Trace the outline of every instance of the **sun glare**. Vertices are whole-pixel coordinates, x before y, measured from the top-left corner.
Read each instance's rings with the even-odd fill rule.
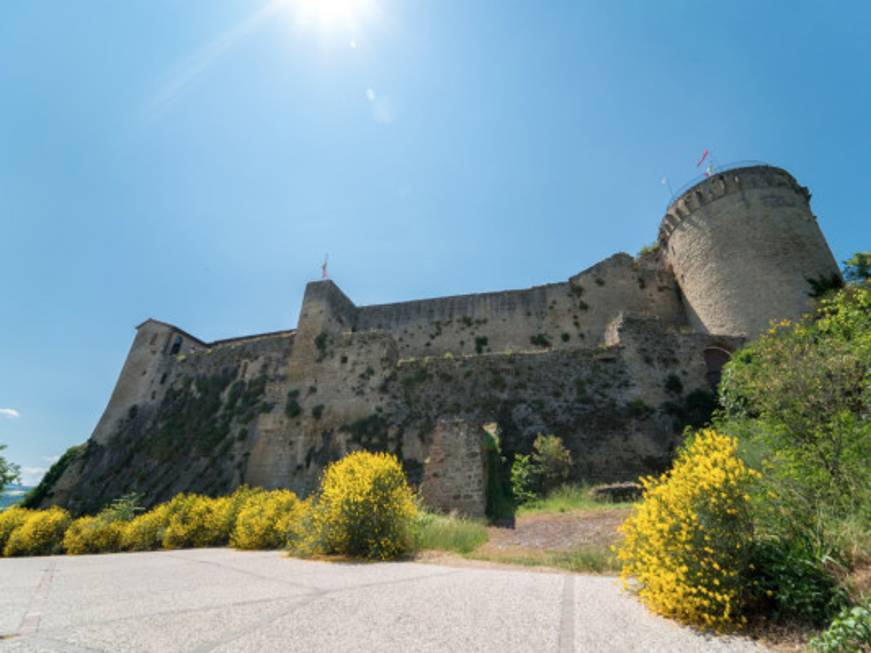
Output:
[[[291,0],[290,5],[295,8],[297,20],[304,25],[316,25],[323,29],[327,29],[344,26],[351,27],[355,26],[371,12],[373,7],[373,0]]]

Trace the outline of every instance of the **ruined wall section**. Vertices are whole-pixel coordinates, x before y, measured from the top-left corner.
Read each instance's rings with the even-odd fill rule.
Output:
[[[659,239],[685,297],[690,320],[694,329],[709,333],[754,337],[766,329],[772,319],[794,319],[813,308],[808,278],[839,276],[838,268],[809,205],[810,193],[783,169],[767,166],[757,166],[731,170],[714,175],[683,194],[669,209],[661,224]]]
[[[487,465],[483,431],[480,424],[473,424],[460,420],[441,419],[437,424],[432,434],[430,447],[424,468],[424,475],[420,485],[420,494],[424,502],[430,509],[440,512],[457,512],[469,517],[483,519],[486,515]]]
[[[606,326],[622,309],[659,316],[666,325],[677,326],[685,324],[685,316],[672,276],[654,265],[638,261],[625,254],[617,254],[578,274],[565,283],[550,284],[527,289],[459,296],[358,308],[355,329],[359,331],[382,331],[396,338],[401,359],[449,353],[456,355],[571,349],[581,347],[594,347],[602,342]]]

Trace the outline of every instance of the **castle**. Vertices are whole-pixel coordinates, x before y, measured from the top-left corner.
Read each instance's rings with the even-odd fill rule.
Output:
[[[64,505],[76,512],[88,512],[129,491],[144,492],[148,504],[165,500],[180,491],[227,493],[242,483],[311,492],[326,464],[357,448],[395,452],[426,502],[435,508],[483,515],[486,467],[481,447],[481,425],[494,422],[500,426],[503,456],[528,452],[537,432],[556,433],[573,453],[575,478],[588,481],[626,480],[667,467],[685,425],[702,423],[710,413],[720,370],[733,350],[768,327],[771,319],[794,318],[812,308],[808,279],[829,278],[839,270],[809,206],[810,193],[784,170],[762,164],[719,171],[674,199],[661,222],[656,247],[635,258],[620,252],[562,282],[525,289],[358,307],[330,280],[307,284],[297,328],[206,343],[173,325],[150,319],[140,324],[112,396],[89,441],[59,469],[42,503]]]

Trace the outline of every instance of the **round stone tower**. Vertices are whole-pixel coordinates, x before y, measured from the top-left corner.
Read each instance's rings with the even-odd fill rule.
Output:
[[[767,329],[771,320],[793,319],[813,308],[808,279],[830,278],[840,272],[809,205],[810,192],[784,170],[766,164],[732,169],[712,175],[683,193],[668,209],[660,225],[659,240],[664,260],[670,266],[683,293],[690,322],[694,328],[710,334],[754,336]]]

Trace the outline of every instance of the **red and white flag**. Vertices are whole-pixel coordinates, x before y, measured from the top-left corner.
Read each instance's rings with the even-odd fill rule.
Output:
[[[706,147],[701,157],[698,161],[696,165],[696,167],[700,167],[707,157],[709,153],[709,151]]]

